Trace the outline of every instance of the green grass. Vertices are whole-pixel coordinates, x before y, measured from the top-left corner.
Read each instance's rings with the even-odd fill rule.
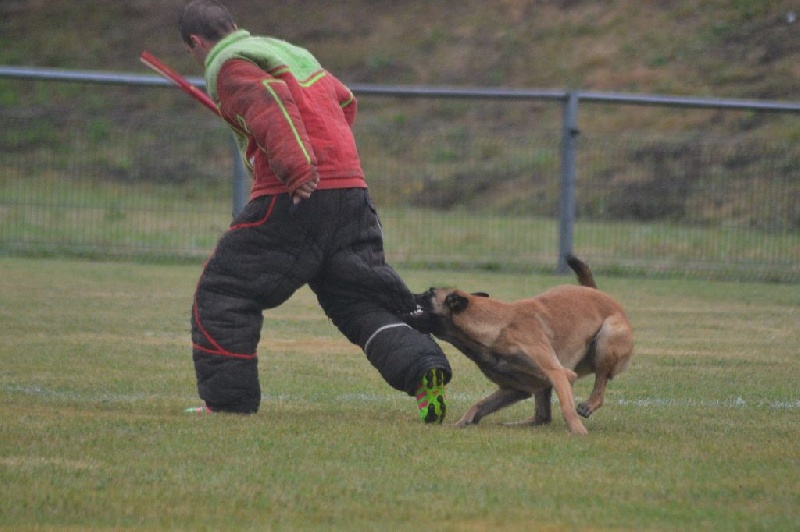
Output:
[[[611,383],[604,407],[586,422],[589,437],[570,437],[559,414],[550,428],[509,428],[500,423],[529,416],[532,405],[527,401],[485,419],[479,426],[463,430],[450,426],[466,408],[493,388],[467,359],[446,345],[456,375],[448,389],[450,416],[443,427],[420,426],[413,399],[388,388],[355,347],[344,341],[315,305],[312,293],[303,289],[283,307],[268,312],[259,355],[264,399],[258,415],[193,417],[180,413],[183,407],[198,404],[189,352],[188,311],[199,265],[171,266],[0,258],[0,292],[2,437],[0,441],[0,529],[58,528],[372,530],[431,528],[446,530],[531,529],[788,530],[800,527],[800,414],[798,340],[800,286],[673,280],[638,280],[598,277],[598,283],[627,307],[636,331],[636,354],[629,370]],[[505,300],[536,293],[565,279],[548,276],[419,270],[402,272],[414,289],[443,284],[488,291]],[[592,382],[583,379],[576,386],[576,396],[587,397]]]
[[[36,256],[75,256],[95,258],[205,259],[230,221],[229,186],[207,182],[191,186],[182,184],[105,182],[101,180],[42,176],[0,180],[0,255],[26,254]],[[591,262],[597,271],[643,275],[690,275],[723,279],[764,280],[793,283],[800,279],[800,233],[793,231],[769,231],[738,225],[709,225],[630,221],[604,222],[579,218],[575,223],[574,251]],[[381,208],[381,217],[386,229],[386,251],[392,262],[408,266],[476,268],[507,271],[553,271],[558,253],[558,221],[554,216],[511,216],[462,210],[444,211],[406,207]],[[374,193],[376,203],[382,206],[386,191],[378,186]]]

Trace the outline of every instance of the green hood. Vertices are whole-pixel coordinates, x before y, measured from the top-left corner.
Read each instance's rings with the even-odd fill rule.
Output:
[[[322,68],[318,61],[306,50],[282,40],[268,37],[252,36],[248,31],[239,29],[233,32],[217,43],[208,54],[205,64],[205,75],[208,92],[213,99],[217,100],[217,77],[220,69],[225,62],[234,58],[244,59],[253,62],[265,71],[276,75],[275,70],[281,67],[289,70],[300,83],[310,78]]]

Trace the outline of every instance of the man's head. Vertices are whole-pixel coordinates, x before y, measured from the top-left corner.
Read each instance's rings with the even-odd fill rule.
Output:
[[[214,45],[231,32],[235,31],[237,27],[229,10],[220,2],[216,0],[193,0],[184,9],[180,22],[180,28],[181,36],[188,50],[198,62],[203,63],[207,54]]]

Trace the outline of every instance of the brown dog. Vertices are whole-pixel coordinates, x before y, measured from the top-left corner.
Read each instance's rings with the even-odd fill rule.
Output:
[[[570,433],[587,434],[586,429],[577,414],[587,418],[602,405],[607,381],[626,369],[633,352],[632,327],[622,307],[609,296],[597,290],[590,269],[576,257],[569,256],[566,261],[576,273],[581,286],[561,285],[532,298],[509,303],[498,301],[482,293],[470,294],[456,289],[432,288],[419,297],[420,306],[429,314],[431,333],[452,344],[478,365],[482,372],[499,386],[498,390],[470,407],[456,424],[460,427],[477,423],[485,416],[521,400],[535,396],[534,415],[521,424],[545,424],[551,421],[551,392],[554,387]],[[571,386],[579,377],[595,373],[594,387],[588,400],[576,407]]]

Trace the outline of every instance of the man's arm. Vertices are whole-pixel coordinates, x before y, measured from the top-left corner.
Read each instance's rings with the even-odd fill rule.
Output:
[[[355,120],[357,112],[357,100],[351,91],[340,81],[336,77],[331,75],[334,81],[335,92],[337,99],[339,102],[348,124],[352,126]]]
[[[283,81],[271,76],[249,61],[233,58],[223,65],[218,76],[217,90],[222,116],[230,122],[250,134],[260,149],[266,153],[271,168],[286,185],[293,197],[307,197],[316,187],[319,177],[315,166],[317,161],[302,119],[289,89]]]

